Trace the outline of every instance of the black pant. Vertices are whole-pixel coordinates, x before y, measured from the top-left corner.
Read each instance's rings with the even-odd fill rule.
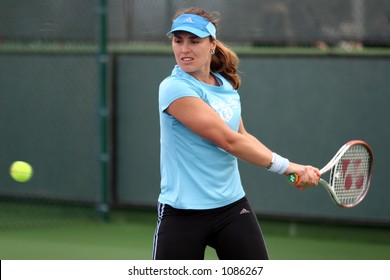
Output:
[[[262,233],[255,215],[246,198],[244,198],[234,203],[220,208],[205,210],[185,210],[177,209],[165,204],[158,204],[158,222],[154,238],[153,259],[189,260],[204,259],[205,247],[209,246],[215,249],[219,259],[225,260],[268,259],[268,256]]]

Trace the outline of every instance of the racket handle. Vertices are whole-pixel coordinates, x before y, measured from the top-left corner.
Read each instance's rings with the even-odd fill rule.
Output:
[[[298,183],[299,179],[298,175],[294,173],[291,173],[287,175],[287,178],[288,182],[294,185],[296,185]]]

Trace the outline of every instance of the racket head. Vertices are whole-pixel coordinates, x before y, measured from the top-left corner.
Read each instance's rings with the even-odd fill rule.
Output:
[[[328,191],[335,203],[341,207],[347,208],[354,207],[362,201],[368,192],[370,186],[373,168],[374,159],[372,149],[366,142],[359,140],[352,140],[345,144],[342,152],[334,159],[334,162],[330,162],[331,169],[330,170],[329,184],[324,180],[320,180],[320,182]]]

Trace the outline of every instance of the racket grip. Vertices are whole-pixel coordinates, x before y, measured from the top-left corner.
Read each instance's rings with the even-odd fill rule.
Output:
[[[296,185],[298,183],[299,179],[298,175],[294,173],[291,173],[287,175],[287,178],[288,182],[294,185]]]

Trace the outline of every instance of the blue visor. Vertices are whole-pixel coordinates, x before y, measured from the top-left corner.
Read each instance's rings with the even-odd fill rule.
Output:
[[[201,38],[206,38],[204,37],[212,36],[216,40],[216,29],[213,23],[212,23],[203,17],[193,14],[182,14],[174,20],[170,32],[167,33],[167,36],[171,34],[176,31],[184,31],[189,32]]]

